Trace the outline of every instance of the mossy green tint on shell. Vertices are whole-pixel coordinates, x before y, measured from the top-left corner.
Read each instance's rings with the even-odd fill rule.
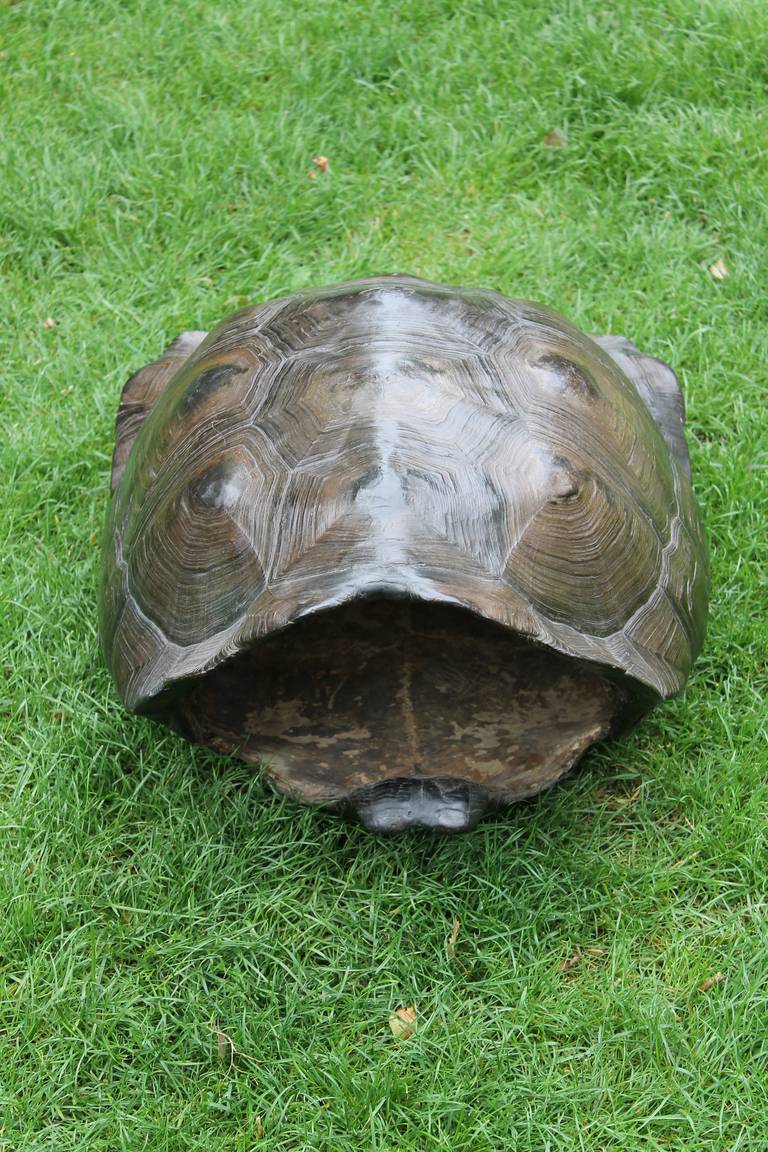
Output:
[[[161,358],[128,380],[118,414],[112,505],[105,540],[101,624],[104,652],[126,707],[158,717],[191,739],[264,765],[278,787],[308,802],[355,814],[372,830],[393,832],[415,825],[451,831],[466,830],[489,809],[534,794],[564,776],[594,742],[634,723],[659,701],[680,692],[702,641],[706,618],[707,556],[700,516],[692,494],[680,392],[673,371],[620,337],[588,337],[546,307],[479,289],[455,289],[404,275],[350,282],[257,305],[227,318],[213,333],[184,332]]]

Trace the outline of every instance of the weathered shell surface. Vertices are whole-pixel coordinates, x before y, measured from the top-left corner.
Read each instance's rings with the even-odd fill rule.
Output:
[[[702,641],[706,612],[707,561],[700,519],[691,490],[680,393],[672,371],[619,337],[589,338],[547,308],[487,291],[453,289],[407,277],[385,277],[299,294],[239,312],[210,334],[188,333],[126,385],[118,423],[112,511],[106,535],[102,615],[103,647],[127,707],[173,715],[174,702],[194,679],[303,617],[353,600],[399,598],[459,607],[622,682],[624,697],[650,702],[679,692]],[[309,799],[338,798],[350,784],[326,792]]]

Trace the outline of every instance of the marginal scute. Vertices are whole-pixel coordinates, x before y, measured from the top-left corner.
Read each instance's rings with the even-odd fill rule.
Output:
[[[677,376],[669,366],[658,358],[644,354],[632,341],[620,336],[593,337],[596,344],[607,353],[632,384],[652,415],[682,473],[690,481],[691,474],[689,454],[684,432],[685,409],[684,400]]]
[[[679,615],[668,595],[663,591],[659,591],[628,624],[627,633],[630,638],[650,652],[661,650],[667,651],[678,666],[685,666],[690,657]]]
[[[171,379],[176,375],[200,345],[207,334],[202,331],[189,331],[183,333],[170,344],[162,357],[133,374],[124,386],[117,415],[115,445],[113,456],[111,483],[113,493],[117,487],[137,436],[144,422]]]

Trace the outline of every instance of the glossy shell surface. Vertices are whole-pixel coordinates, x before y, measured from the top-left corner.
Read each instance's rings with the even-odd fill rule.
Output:
[[[604,672],[649,702],[678,693],[702,641],[706,615],[707,559],[700,517],[692,495],[680,392],[672,371],[621,337],[590,338],[547,308],[482,290],[459,290],[407,277],[381,277],[298,294],[241,311],[208,335],[188,332],[126,386],[118,422],[113,499],[105,540],[101,619],[103,647],[122,698],[130,709],[163,712],[178,689],[304,617],[361,599],[453,605],[541,646]]]

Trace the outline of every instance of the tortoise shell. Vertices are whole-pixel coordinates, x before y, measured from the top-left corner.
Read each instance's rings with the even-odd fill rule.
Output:
[[[101,636],[107,660],[126,708],[155,716],[193,740],[263,765],[278,787],[309,802],[356,814],[372,829],[392,831],[415,824],[454,830],[470,827],[486,809],[533,794],[565,775],[594,741],[630,726],[659,701],[680,692],[702,641],[706,618],[707,557],[700,516],[692,493],[680,390],[672,370],[621,337],[588,337],[546,307],[483,290],[463,290],[399,276],[372,278],[293,295],[235,313],[209,334],[189,331],[126,383],[118,415],[101,600]]]

